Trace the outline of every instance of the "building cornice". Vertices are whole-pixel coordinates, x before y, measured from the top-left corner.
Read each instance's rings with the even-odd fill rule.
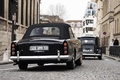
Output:
[[[118,11],[118,12],[113,15],[115,16],[120,13],[120,11]]]
[[[0,20],[1,19],[5,21],[7,21],[7,19],[0,16]]]
[[[114,15],[114,11],[109,11],[107,14],[102,17],[102,19],[108,15],[108,14],[113,13]]]
[[[114,20],[114,16],[111,15],[114,15],[114,11],[112,11],[108,12],[102,19],[102,23],[101,21],[102,24],[107,21],[112,22]]]
[[[98,1],[99,0],[95,0],[96,4]]]
[[[116,36],[119,36],[120,34],[120,33],[116,33],[112,35]]]
[[[96,0],[95,0],[96,4],[99,0]],[[104,1],[102,0],[100,0],[100,1]]]
[[[120,4],[118,5],[114,8],[114,9],[118,8],[120,5]]]
[[[120,13],[120,9],[119,11],[120,7],[120,4],[118,5],[114,8],[115,11],[114,16],[115,16]]]

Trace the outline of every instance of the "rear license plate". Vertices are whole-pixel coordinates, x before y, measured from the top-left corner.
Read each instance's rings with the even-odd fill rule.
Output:
[[[85,48],[87,49],[83,49],[83,52],[92,52],[93,50],[89,48]]]
[[[43,51],[48,50],[49,50],[49,47],[47,46],[30,46],[29,50],[30,48],[30,51],[38,51],[45,50]]]

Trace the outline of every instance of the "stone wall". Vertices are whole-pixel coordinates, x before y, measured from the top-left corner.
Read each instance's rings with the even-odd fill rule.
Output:
[[[0,61],[4,60],[3,59],[3,53],[6,48],[7,48],[8,52],[9,56],[8,57],[11,55],[9,53],[10,53],[11,39],[11,34],[12,28],[11,30],[12,26],[11,21],[6,20],[4,19],[0,19]],[[27,28],[21,28],[21,32],[19,28],[15,31],[16,35],[16,40],[20,40],[23,36],[26,29]]]

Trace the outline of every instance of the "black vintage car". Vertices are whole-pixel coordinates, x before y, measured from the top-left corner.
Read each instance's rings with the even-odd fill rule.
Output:
[[[88,35],[86,36],[86,35],[78,38],[82,41],[81,42],[82,46],[83,58],[88,57],[99,57],[97,58],[101,60],[102,58],[102,50],[100,46],[100,42],[99,37],[97,37],[93,35]]]
[[[74,69],[75,65],[80,65],[82,64],[82,60],[81,45],[79,39],[75,39],[74,35],[72,31],[71,26],[65,23],[43,23],[41,24],[37,24],[30,26],[27,30],[25,34],[21,40],[17,42],[12,42],[11,45],[11,55],[10,59],[14,61],[16,65],[17,63],[19,68],[20,69],[22,70],[27,69],[28,65],[29,64],[33,63],[37,63],[39,66],[43,66],[46,63],[66,63],[69,69]]]

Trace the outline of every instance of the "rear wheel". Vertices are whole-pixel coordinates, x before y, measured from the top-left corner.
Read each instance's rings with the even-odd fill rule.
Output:
[[[102,60],[102,56],[98,56],[98,59],[101,60]]]
[[[102,52],[101,47],[98,52],[100,54],[101,54],[99,57],[98,55],[98,59],[101,60],[102,60],[102,53]]]
[[[67,67],[70,69],[74,69],[75,67],[75,59],[74,56],[70,62],[67,62]]]
[[[18,66],[20,70],[26,70],[28,66],[28,64],[26,63],[19,63]]]

